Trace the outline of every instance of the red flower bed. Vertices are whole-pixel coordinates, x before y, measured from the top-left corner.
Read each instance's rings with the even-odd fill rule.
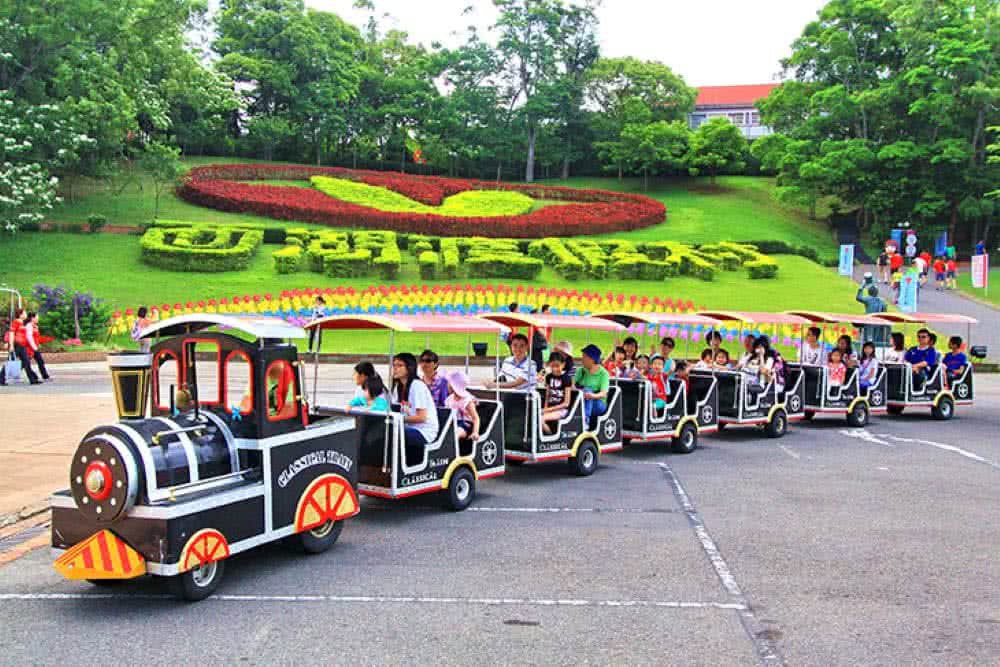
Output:
[[[571,236],[626,231],[663,223],[666,213],[664,204],[643,196],[605,191],[511,183],[499,183],[385,172],[302,166],[235,164],[194,167],[178,187],[178,195],[190,203],[222,210],[341,227],[373,228],[443,236],[469,236],[472,229],[476,235],[491,237],[538,238],[549,236]],[[468,190],[500,190],[520,192],[534,198],[570,202],[564,205],[546,207],[524,215],[501,217],[455,217],[384,211],[335,199],[315,190],[292,187],[252,185],[238,181],[269,180],[305,180],[316,175],[344,178],[383,187],[429,205],[440,205],[444,198]]]

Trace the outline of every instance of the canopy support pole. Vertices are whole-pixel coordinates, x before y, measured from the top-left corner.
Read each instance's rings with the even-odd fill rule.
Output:
[[[465,358],[465,370],[466,376],[468,376],[470,368],[471,337],[471,332],[467,332],[467,336]]]
[[[313,400],[312,404],[314,408],[317,404],[318,386],[319,358],[319,350],[321,347],[322,327],[316,329],[313,354],[313,378],[314,382],[313,389]]]

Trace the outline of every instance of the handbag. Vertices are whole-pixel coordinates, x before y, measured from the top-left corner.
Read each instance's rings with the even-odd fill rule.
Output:
[[[19,380],[21,375],[22,366],[20,360],[15,356],[13,352],[10,352],[4,366],[5,372],[5,376],[8,381],[13,380]]]

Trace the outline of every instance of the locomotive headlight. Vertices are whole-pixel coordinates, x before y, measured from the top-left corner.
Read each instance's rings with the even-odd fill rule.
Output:
[[[94,461],[87,467],[84,478],[84,482],[87,494],[95,501],[101,501],[107,498],[111,493],[113,476],[110,467],[102,461]]]

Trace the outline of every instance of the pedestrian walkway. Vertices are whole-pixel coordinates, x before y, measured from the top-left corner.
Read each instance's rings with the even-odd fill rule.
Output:
[[[988,358],[992,360],[1000,360],[1000,310],[985,304],[968,299],[956,290],[936,291],[932,279],[920,291],[918,298],[918,308],[919,312],[965,315],[977,319],[980,323],[972,327],[971,342],[976,345],[987,345],[989,352]],[[940,325],[935,328],[940,333],[948,336],[958,335],[965,339],[968,335],[968,329],[965,325],[950,326]],[[861,267],[856,276],[859,281],[865,271],[870,271],[874,275],[878,275],[873,265]],[[891,293],[887,286],[879,284],[881,296],[891,302]],[[943,351],[947,350],[946,341],[939,341],[938,347]]]

